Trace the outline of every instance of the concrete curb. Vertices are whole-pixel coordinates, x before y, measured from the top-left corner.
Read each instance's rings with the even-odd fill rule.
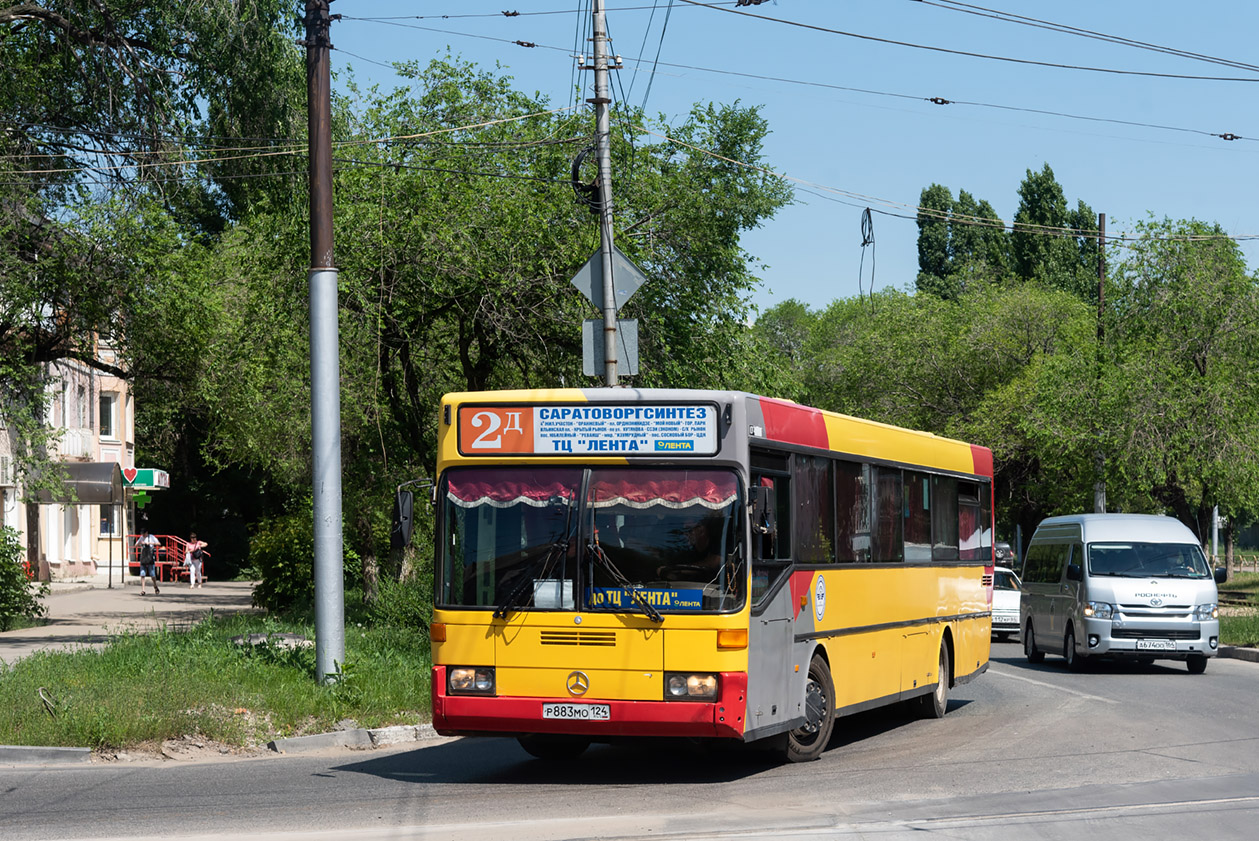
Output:
[[[1249,647],[1231,646],[1220,646],[1218,653],[1219,657],[1224,657],[1259,663],[1259,649]]]
[[[89,761],[91,757],[90,748],[68,747],[49,747],[0,745],[0,765],[21,764],[58,764]]]
[[[410,726],[399,726],[371,729],[353,729],[274,740],[266,746],[273,751],[286,754],[307,752],[339,747],[363,750],[392,745],[439,738],[431,724]]]

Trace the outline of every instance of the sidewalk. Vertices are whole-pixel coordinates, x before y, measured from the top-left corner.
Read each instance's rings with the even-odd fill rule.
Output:
[[[44,600],[48,610],[48,625],[0,633],[0,661],[11,663],[36,651],[70,649],[86,646],[99,647],[113,634],[129,630],[152,630],[164,625],[173,630],[189,627],[204,618],[212,611],[217,614],[252,611],[252,582],[208,582],[194,591],[185,583],[172,582],[162,586],[160,595],[154,595],[150,582],[145,597],[139,594],[138,579],[129,576],[120,584],[115,573],[112,590],[105,575],[53,583],[51,594]]]

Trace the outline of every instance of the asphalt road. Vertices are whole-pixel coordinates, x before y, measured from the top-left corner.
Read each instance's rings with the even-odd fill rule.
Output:
[[[812,838],[921,839],[924,830],[954,837],[1008,841],[1050,838],[1156,839],[1207,833],[1216,838],[1251,838],[1259,815],[1259,664],[1216,658],[1203,676],[1188,676],[1182,664],[1129,667],[1103,665],[1083,674],[1068,673],[1058,657],[1030,667],[1016,644],[995,644],[992,668],[980,680],[954,691],[947,717],[937,721],[911,720],[895,711],[841,718],[828,752],[816,764],[783,766],[743,752],[710,753],[689,744],[640,742],[624,746],[597,746],[573,763],[553,764],[531,759],[511,740],[491,739],[450,740],[424,747],[251,759],[185,765],[173,762],[117,763],[77,767],[0,768],[0,834],[6,839],[187,837],[272,839],[339,838],[507,839]]]

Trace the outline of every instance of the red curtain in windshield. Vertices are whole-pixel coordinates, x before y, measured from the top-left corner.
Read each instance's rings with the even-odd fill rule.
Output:
[[[496,469],[452,472],[447,484],[447,497],[453,502],[464,507],[480,504],[489,504],[500,507],[518,504],[546,506],[555,498],[575,500],[581,477],[581,471],[570,469],[529,469],[510,468],[500,470]]]
[[[715,471],[635,470],[634,471],[598,472],[592,478],[590,489],[590,502],[598,508],[622,503],[634,507],[661,505],[669,507],[681,507],[698,504],[713,508],[725,506],[734,500],[737,490],[735,478],[732,473]]]

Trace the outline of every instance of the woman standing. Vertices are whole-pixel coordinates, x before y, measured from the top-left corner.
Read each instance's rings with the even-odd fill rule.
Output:
[[[185,558],[185,563],[189,571],[190,588],[196,588],[201,587],[204,581],[203,568],[203,563],[205,555],[204,548],[208,545],[203,541],[198,540],[196,533],[192,532],[187,543]]]

